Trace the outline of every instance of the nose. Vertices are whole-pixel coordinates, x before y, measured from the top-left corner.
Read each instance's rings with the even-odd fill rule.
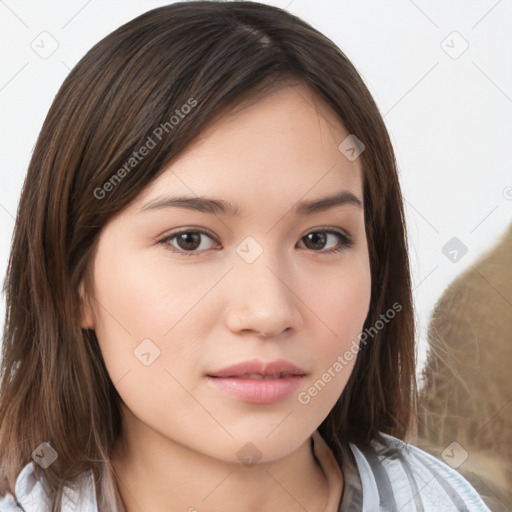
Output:
[[[228,328],[235,333],[246,333],[260,336],[264,333],[268,337],[277,337],[299,330],[302,325],[302,317],[300,309],[301,300],[295,292],[293,279],[290,272],[284,272],[284,264],[277,264],[276,258],[267,257],[268,251],[264,251],[262,255],[255,261],[249,264],[242,260],[237,261],[231,275],[231,279],[229,295],[230,299],[227,312],[226,321]]]

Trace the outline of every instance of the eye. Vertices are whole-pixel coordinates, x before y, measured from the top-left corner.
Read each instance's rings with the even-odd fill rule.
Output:
[[[159,243],[163,244],[166,248],[172,251],[190,256],[200,251],[197,249],[207,250],[212,247],[205,247],[202,238],[207,237],[211,240],[213,239],[209,233],[201,229],[188,229],[173,233],[160,241]],[[176,240],[177,248],[172,242],[175,238]]]
[[[340,252],[347,249],[354,244],[352,239],[340,231],[328,230],[317,230],[309,233],[300,239],[305,241],[306,248],[311,248],[316,252],[320,252],[323,254]],[[330,236],[338,239],[339,245],[331,249],[320,251],[326,244]]]
[[[206,237],[212,242],[214,239],[213,235],[204,229],[192,229],[188,228],[173,233],[158,242],[167,249],[182,255],[189,256],[212,249],[212,244],[204,243],[202,239]],[[334,253],[344,251],[354,244],[353,240],[342,232],[330,229],[318,229],[309,233],[301,238],[300,242],[304,240],[306,248],[322,254]],[[328,242],[330,236],[334,240],[338,239],[338,244],[328,250],[322,250]]]

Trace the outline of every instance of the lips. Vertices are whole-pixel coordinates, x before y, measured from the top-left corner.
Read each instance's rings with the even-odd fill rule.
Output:
[[[241,401],[256,404],[270,404],[278,402],[289,396],[302,382],[306,374],[304,370],[287,361],[281,359],[266,363],[258,360],[254,360],[227,367],[221,370],[208,374],[208,384],[215,389],[234,397]]]
[[[270,379],[283,378],[293,376],[303,376],[307,373],[297,366],[283,359],[279,359],[271,362],[263,362],[259,360],[254,360],[248,361],[227,367],[221,370],[208,374],[211,377],[228,378],[226,377],[253,379]]]

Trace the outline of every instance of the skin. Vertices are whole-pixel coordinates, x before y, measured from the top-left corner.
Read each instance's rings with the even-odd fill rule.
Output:
[[[314,200],[346,189],[363,201],[361,159],[349,161],[337,148],[349,134],[321,97],[302,84],[283,88],[233,114],[219,118],[124,210],[103,228],[94,261],[92,300],[84,309],[82,327],[95,329],[107,369],[123,401],[123,431],[111,459],[120,479],[119,489],[128,512],[209,511],[325,511],[328,488],[326,477],[311,455],[309,437],[331,410],[346,384],[355,363],[355,357],[307,404],[300,404],[297,394],[311,387],[357,339],[369,310],[371,281],[363,208],[347,204],[309,215],[297,215],[291,211],[300,200]],[[283,358],[308,372],[299,389],[276,404],[249,404],[209,386],[205,374],[254,358],[266,361]],[[244,213],[240,217],[216,215],[179,208],[163,208],[138,212],[149,201],[169,195],[212,197],[238,204]],[[204,228],[214,236],[203,236],[192,250],[176,238],[158,243],[180,228]],[[147,367],[134,356],[134,349],[148,337],[160,349],[160,355]],[[235,250],[248,235],[254,238],[264,251],[249,265]],[[253,466],[243,465],[236,454],[248,441],[257,447],[262,458]],[[316,243],[304,237],[310,232],[323,233],[328,229],[341,231],[355,242],[349,247],[333,233]],[[341,246],[341,252],[325,252]]]

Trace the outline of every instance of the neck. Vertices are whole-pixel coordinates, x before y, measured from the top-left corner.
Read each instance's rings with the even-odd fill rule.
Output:
[[[279,460],[247,466],[217,459],[196,451],[162,436],[137,420],[123,425],[123,432],[114,449],[111,460],[118,482],[118,487],[126,512],[141,512],[148,509],[154,512],[221,512],[260,512],[264,510],[278,510],[284,512],[325,512],[329,485],[322,469],[314,459],[311,450],[309,438],[293,452]]]

